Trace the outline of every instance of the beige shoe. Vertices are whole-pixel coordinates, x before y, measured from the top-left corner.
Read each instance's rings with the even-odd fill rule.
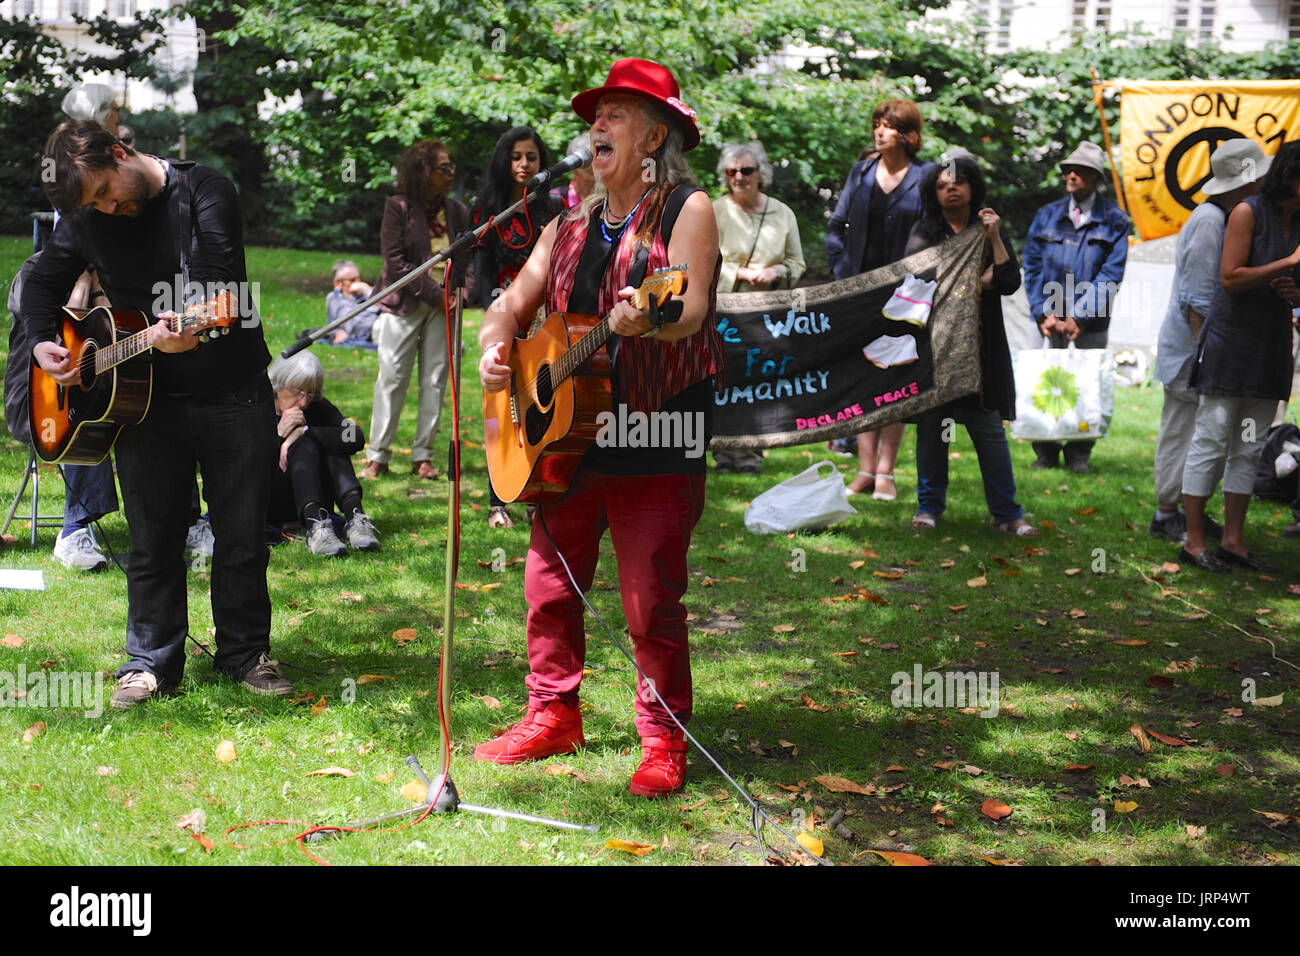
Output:
[[[129,672],[120,679],[118,686],[110,699],[110,708],[124,710],[131,709],[159,693],[159,684],[154,674],[142,670],[135,670]]]

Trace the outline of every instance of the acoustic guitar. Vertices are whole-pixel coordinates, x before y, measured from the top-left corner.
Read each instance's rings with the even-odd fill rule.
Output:
[[[79,385],[61,386],[33,361],[30,382],[31,433],[37,456],[45,463],[96,464],[105,458],[123,427],[140,423],[149,409],[152,385],[152,366],[147,360],[132,361],[151,348],[148,341],[149,316],[143,312],[101,307],[88,310],[64,308],[59,343],[70,351],[81,375]],[[236,298],[227,290],[210,301],[196,305],[166,321],[174,333],[190,331],[219,335],[239,318]]]
[[[526,339],[515,341],[507,362],[512,372],[507,388],[483,395],[485,445],[492,488],[503,501],[541,501],[559,497],[568,487],[585,451],[595,442],[599,430],[597,415],[612,410],[610,355],[602,348],[610,333],[608,319],[572,313],[553,313]],[[650,275],[635,291],[630,300],[637,309],[646,309],[652,300],[661,307],[672,294],[680,294],[688,282],[685,266],[673,266]]]

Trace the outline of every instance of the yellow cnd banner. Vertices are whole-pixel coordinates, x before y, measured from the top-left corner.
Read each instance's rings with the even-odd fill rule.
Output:
[[[1300,80],[1236,81],[1211,80],[1176,82],[1123,81],[1121,104],[1121,150],[1124,190],[1130,212],[1142,240],[1176,234],[1197,204],[1206,197],[1199,189],[1211,177],[1209,156],[1223,141],[1245,136],[1258,142],[1266,155],[1274,155],[1282,143],[1300,133]]]

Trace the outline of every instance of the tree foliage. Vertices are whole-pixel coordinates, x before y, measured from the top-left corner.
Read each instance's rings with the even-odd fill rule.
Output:
[[[935,17],[947,0],[725,0],[709,4],[620,0],[490,0],[469,6],[444,0],[190,0],[187,8],[207,37],[193,81],[199,112],[182,118],[163,113],[132,117],[153,140],[174,144],[184,131],[191,156],[218,166],[238,184],[251,239],[333,248],[376,249],[381,206],[398,152],[416,139],[440,137],[458,164],[457,191],[469,198],[497,138],[509,125],[535,125],[557,157],[582,126],[568,104],[574,92],[601,83],[614,59],[635,55],[666,63],[682,83],[684,100],[696,108],[704,142],[690,157],[702,185],[720,191],[713,169],[722,143],[760,137],[777,167],[772,192],[797,210],[810,266],[824,265],[823,226],[845,175],[871,137],[870,111],[884,97],[917,99],[927,122],[922,157],[935,158],[948,146],[960,145],[979,155],[989,176],[991,199],[1016,234],[1024,230],[1037,207],[1060,193],[1056,164],[1082,138],[1101,141],[1090,68],[1106,79],[1274,78],[1298,75],[1300,47],[1280,45],[1251,54],[1226,53],[1218,45],[1139,34],[1081,34],[1065,49],[988,53],[973,24]],[[57,101],[37,63],[58,57],[40,31],[8,22],[0,28],[0,57],[11,103],[28,88],[29,128],[44,129],[56,118]],[[20,164],[5,162],[10,181],[30,186],[31,154]],[[1113,135],[1118,133],[1118,97],[1111,91],[1104,100]],[[118,48],[144,43],[144,32],[118,36]],[[147,55],[130,68],[148,70]]]

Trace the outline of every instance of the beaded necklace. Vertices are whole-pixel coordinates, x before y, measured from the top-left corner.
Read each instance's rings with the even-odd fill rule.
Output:
[[[600,228],[603,239],[608,243],[612,244],[618,240],[650,191],[649,187],[643,194],[629,213],[616,224],[607,224],[606,217],[609,211],[608,198],[604,201],[600,218]],[[617,230],[611,235],[610,228]]]

